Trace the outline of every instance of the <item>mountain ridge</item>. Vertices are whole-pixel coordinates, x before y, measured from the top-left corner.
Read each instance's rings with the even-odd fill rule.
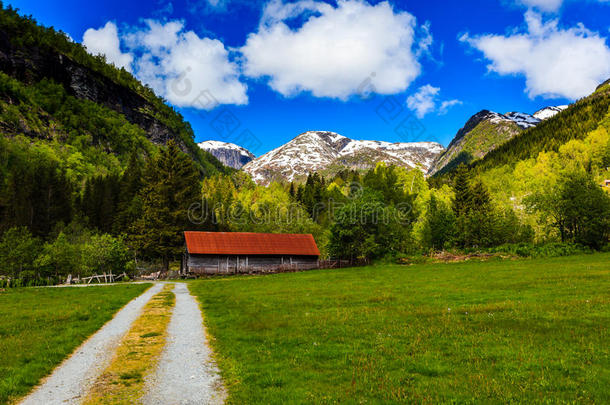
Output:
[[[468,164],[485,156],[492,151],[524,131],[534,128],[542,122],[565,110],[569,106],[549,106],[541,109],[532,114],[517,112],[510,112],[502,114],[488,110],[482,110],[470,117],[465,124],[456,134],[443,154],[433,164],[428,174],[433,175],[451,170],[461,163]]]
[[[362,170],[374,167],[376,163],[381,162],[412,168],[419,168],[426,172],[439,154],[445,150],[443,146],[435,142],[395,143],[379,141],[353,140],[337,133],[329,131],[307,131],[300,134],[285,144],[270,151],[245,165],[242,169],[252,176],[253,180],[260,184],[267,184],[272,181],[299,181],[304,179],[308,173],[315,171],[322,172],[335,172],[343,168]]]

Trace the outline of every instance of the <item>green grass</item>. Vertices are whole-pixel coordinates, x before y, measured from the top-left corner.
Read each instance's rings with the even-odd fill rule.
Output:
[[[610,253],[562,258],[405,266],[383,266],[274,275],[209,279],[188,284],[201,302],[208,328],[228,390],[230,403],[385,403],[389,402],[432,403],[440,402],[477,403],[538,402],[609,403],[610,396]]]
[[[115,312],[150,286],[150,284],[133,284],[129,285],[77,288],[25,288],[0,292],[0,404],[12,401],[25,394],[87,338],[113,317]]]

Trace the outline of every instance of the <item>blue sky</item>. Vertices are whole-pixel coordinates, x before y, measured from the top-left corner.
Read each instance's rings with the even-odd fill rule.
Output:
[[[532,113],[544,106],[566,104],[593,91],[595,84],[610,77],[610,0],[484,0],[372,1],[358,0],[323,1],[239,0],[107,1],[87,4],[74,0],[37,1],[19,0],[7,2],[27,14],[32,14],[39,22],[62,30],[78,42],[84,42],[91,52],[103,53],[116,64],[128,69],[176,106],[194,128],[197,141],[212,139],[240,143],[259,155],[286,142],[305,130],[330,130],[355,139],[373,139],[393,142],[431,140],[447,145],[468,118],[483,108],[500,112],[519,111]],[[218,126],[222,119],[230,119],[230,126]]]

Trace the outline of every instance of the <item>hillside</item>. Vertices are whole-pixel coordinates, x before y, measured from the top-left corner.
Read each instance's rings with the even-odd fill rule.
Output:
[[[382,162],[408,168],[419,168],[425,172],[444,149],[442,145],[432,142],[406,143],[393,143],[377,141],[353,140],[333,132],[323,131],[309,131],[299,135],[289,142],[275,149],[252,161],[243,167],[244,171],[251,175],[254,181],[260,184],[267,184],[272,181],[300,181],[305,179],[310,172],[320,172],[331,175],[345,169],[366,170],[374,167],[378,162]]]
[[[610,111],[610,87],[607,82],[599,87],[593,94],[578,101],[571,105],[560,114],[543,121],[535,127],[523,132],[489,153],[482,159],[473,164],[477,171],[483,171],[507,164],[512,165],[520,161],[537,156],[542,151],[557,151],[560,146],[572,140],[583,140],[591,131],[595,130]]]
[[[24,134],[28,137],[49,141],[53,140],[69,144],[86,155],[95,154],[89,148],[99,148],[118,157],[124,164],[129,151],[139,147],[148,150],[173,138],[183,151],[191,155],[204,175],[224,170],[222,165],[214,158],[196,146],[192,129],[182,116],[126,71],[107,64],[103,57],[89,55],[82,45],[73,42],[63,33],[38,25],[32,17],[20,17],[17,12],[9,7],[0,11],[0,127],[4,135]]]
[[[462,163],[469,164],[482,158],[490,152],[525,130],[536,127],[543,121],[552,117],[567,108],[567,106],[553,106],[544,108],[531,115],[518,112],[509,112],[505,114],[501,114],[487,110],[483,110],[472,116],[463,127],[457,133],[445,152],[436,160],[429,173],[433,175],[437,173],[445,173],[454,169]]]

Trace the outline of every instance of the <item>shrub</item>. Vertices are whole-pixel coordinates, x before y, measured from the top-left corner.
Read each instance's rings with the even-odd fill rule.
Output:
[[[540,245],[536,245],[527,243],[511,244],[506,244],[486,250],[491,253],[504,253],[511,254],[523,257],[554,257],[567,256],[593,252],[590,248],[579,244],[555,242],[556,243],[548,243]]]

